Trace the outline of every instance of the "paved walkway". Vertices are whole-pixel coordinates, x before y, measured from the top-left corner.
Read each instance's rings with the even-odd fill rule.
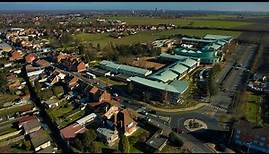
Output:
[[[169,112],[167,113],[180,112],[189,111],[196,110],[209,104],[207,103],[200,103],[194,106],[189,107],[185,108],[181,108],[169,109],[156,107],[147,103],[139,101],[135,101],[140,104],[141,104],[150,109],[153,110],[160,112]]]

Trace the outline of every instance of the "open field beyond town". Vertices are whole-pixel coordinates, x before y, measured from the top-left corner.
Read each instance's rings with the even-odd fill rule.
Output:
[[[242,33],[233,31],[212,30],[202,30],[196,29],[198,30],[190,29],[175,29],[177,30],[172,30],[153,32],[140,32],[134,35],[123,37],[125,38],[116,39],[109,37],[108,34],[95,34],[81,33],[74,36],[75,39],[81,42],[89,42],[95,45],[99,43],[101,47],[108,45],[110,41],[111,42],[115,44],[123,44],[125,45],[139,43],[149,42],[162,38],[166,38],[172,35],[176,35],[180,34],[184,35],[188,35],[192,36],[201,37],[207,34],[225,35],[229,35],[235,37],[237,37]]]
[[[115,16],[111,16],[113,17],[109,17],[109,19],[122,20],[126,22],[130,25],[134,25],[143,24],[149,25],[166,24],[174,24],[180,26],[192,26],[196,27],[200,26],[213,27],[219,27],[228,28],[251,24],[249,22],[245,22],[227,21],[221,21],[215,22],[217,21],[198,20],[188,19],[182,18],[174,19],[160,18],[142,17],[133,17]],[[222,18],[228,17],[226,16],[219,16]],[[214,15],[213,17],[210,18],[214,18]]]

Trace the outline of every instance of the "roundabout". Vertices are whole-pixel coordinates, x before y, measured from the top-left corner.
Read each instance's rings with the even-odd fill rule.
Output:
[[[196,131],[202,129],[207,129],[207,127],[206,123],[201,120],[197,119],[188,119],[184,121],[184,125],[187,130],[191,132],[194,131]]]
[[[217,120],[209,117],[200,113],[195,112],[192,112],[188,113],[184,113],[173,115],[171,115],[171,119],[170,126],[171,128],[175,128],[180,129],[184,132],[190,132],[203,129],[211,129],[215,130],[220,129],[220,127]]]

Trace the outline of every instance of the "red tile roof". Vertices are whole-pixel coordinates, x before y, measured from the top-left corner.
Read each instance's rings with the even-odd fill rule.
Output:
[[[73,77],[71,81],[69,82],[69,86],[73,86],[71,87],[75,86],[75,85],[78,81],[79,79],[77,77]]]
[[[36,62],[36,63],[42,67],[47,67],[51,64],[49,62],[43,59],[39,60]]]
[[[16,60],[22,59],[22,53],[18,51],[14,51],[11,55],[12,55],[11,60],[17,61]]]
[[[94,87],[91,88],[89,92],[93,94],[97,93],[99,89],[98,88],[94,86]]]
[[[111,94],[106,91],[104,91],[102,95],[100,97],[99,101],[102,102],[109,102],[110,101],[112,97],[111,98]]]
[[[31,104],[26,104],[28,105],[20,106],[20,107],[19,111],[22,112],[26,112],[31,110],[35,107]]]
[[[77,71],[80,72],[86,71],[86,66],[84,62],[80,62],[77,67]]]
[[[67,55],[61,54],[60,53],[57,57],[57,60],[60,61],[63,59],[66,59],[67,57]]]
[[[27,115],[27,116],[20,117],[19,121],[19,125],[20,124],[27,122],[36,118],[37,117]]]
[[[32,63],[36,58],[37,60],[37,58],[36,54],[32,53],[28,54],[25,58],[25,59],[27,63]]]
[[[83,133],[87,130],[86,128],[74,123],[75,124],[72,124],[60,130],[61,135],[66,139],[74,138],[78,133]]]

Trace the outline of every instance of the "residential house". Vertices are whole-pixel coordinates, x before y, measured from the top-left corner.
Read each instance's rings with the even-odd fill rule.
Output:
[[[50,63],[47,61],[43,59],[40,59],[36,61],[36,64],[40,67],[42,68],[50,66]]]
[[[21,114],[22,115],[29,114],[27,113],[32,113],[35,109],[33,105],[31,105],[27,104],[29,105],[24,105],[20,106],[19,111]]]
[[[69,86],[71,89],[77,86],[78,84],[79,78],[78,78],[74,76],[71,80],[70,82],[69,80]]]
[[[27,63],[31,63],[38,58],[36,55],[37,54],[31,53],[29,54],[26,56],[25,55],[25,59]]]
[[[82,72],[86,71],[86,66],[84,62],[80,62],[77,66],[76,68],[77,72]]]
[[[15,61],[23,59],[23,56],[21,51],[19,50],[17,50],[11,53],[10,61]]]
[[[99,100],[100,94],[100,92],[98,88],[94,86],[94,87],[91,88],[89,92],[91,97],[94,102]]]
[[[14,81],[8,84],[8,86],[9,90],[13,91],[18,89],[22,89],[24,87],[20,84],[22,83],[17,79],[14,80]]]
[[[41,124],[39,120],[36,118],[34,119],[32,119],[27,121],[23,123],[22,122],[22,126],[24,130],[26,135],[36,131],[40,129],[41,128]]]
[[[104,91],[101,95],[99,99],[99,102],[107,102],[111,101],[112,97],[111,98],[111,94],[106,91]]]
[[[28,77],[37,76],[44,72],[44,69],[42,69],[39,67],[34,67],[31,65],[26,65],[26,69]]]
[[[37,151],[37,153],[56,153],[56,149],[51,146],[49,146],[45,148],[40,149],[42,150]]]
[[[59,103],[51,100],[45,100],[47,101],[42,101],[42,103],[44,103],[47,108],[54,108],[59,106]]]
[[[98,128],[97,130],[97,134],[98,138],[100,138],[103,142],[108,144],[110,146],[114,145],[119,139],[118,132],[115,128],[115,130],[111,130],[106,128]]]
[[[162,135],[163,131],[164,130],[158,130],[151,138],[147,140],[146,144],[150,147],[151,147],[151,148],[153,152],[157,150],[160,152],[165,146],[167,143],[168,139],[164,136]]]
[[[40,151],[42,149],[44,149],[50,146],[51,146],[51,142],[48,134],[42,129],[39,130],[34,132],[30,134],[29,134],[31,141],[32,144],[34,148],[35,152]]]
[[[114,106],[110,107],[108,111],[103,115],[106,116],[107,119],[109,119],[115,114],[116,115],[120,110],[118,106]]]
[[[137,122],[134,121],[129,112],[131,112],[127,109],[123,109],[122,111],[118,112],[116,116],[115,115],[116,120],[115,121],[118,128],[127,136],[131,135],[133,133],[137,130]]]
[[[28,121],[36,119],[36,117],[35,116],[25,115],[27,116],[23,116],[19,118],[18,123],[19,128],[21,128],[23,124],[23,123],[27,123]]]
[[[65,54],[59,54],[57,57],[57,61],[59,62],[63,60],[67,59],[68,56]]]
[[[3,51],[4,52],[10,53],[8,52],[12,51],[12,47],[6,43],[4,42],[2,42],[1,38],[0,40],[0,55]]]
[[[81,134],[85,132],[87,129],[84,127],[76,123],[74,123],[60,130],[61,136],[65,139],[70,139],[75,138],[77,134],[81,133]]]

